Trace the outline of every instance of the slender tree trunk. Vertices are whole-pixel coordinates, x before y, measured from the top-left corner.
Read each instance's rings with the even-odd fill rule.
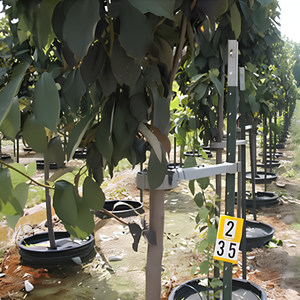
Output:
[[[150,208],[149,225],[149,229],[156,232],[156,245],[148,245],[147,261],[146,268],[146,300],[159,300],[161,297],[161,272],[163,249],[163,244],[164,222],[164,190],[155,190],[150,192]]]
[[[48,235],[50,243],[50,248],[52,249],[56,249],[55,237],[54,232],[52,218],[51,199],[49,188],[45,188],[46,206],[47,221],[48,231]],[[45,184],[47,184],[47,180],[49,179],[49,161],[45,156],[44,161],[44,176]]]

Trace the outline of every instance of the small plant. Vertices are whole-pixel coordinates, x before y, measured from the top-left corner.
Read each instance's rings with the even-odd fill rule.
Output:
[[[221,291],[220,287],[224,284],[219,278],[210,279],[210,271],[215,267],[222,269],[222,265],[213,259],[213,255],[217,234],[217,230],[219,222],[219,207],[215,204],[220,200],[215,193],[215,199],[212,199],[211,195],[207,192],[209,187],[214,191],[214,187],[210,182],[210,177],[206,177],[195,180],[191,180],[189,183],[190,190],[194,196],[194,201],[200,209],[196,217],[196,226],[199,230],[199,236],[203,239],[195,245],[195,251],[203,254],[204,258],[199,265],[195,264],[191,270],[191,276],[198,274],[205,274],[206,278],[199,284],[206,286],[207,299],[211,296],[209,289],[218,289],[214,292],[214,296],[217,297]],[[195,193],[195,182],[200,188],[200,192]]]

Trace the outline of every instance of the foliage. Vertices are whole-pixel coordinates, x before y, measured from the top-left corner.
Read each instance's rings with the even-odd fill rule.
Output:
[[[197,40],[195,33],[208,14],[212,20],[227,10],[229,2],[225,1],[218,3],[219,10],[212,12],[209,5],[203,1],[170,0],[162,2],[158,0],[151,1],[119,0],[108,1],[100,0],[73,1],[65,0],[27,0],[11,1],[7,0],[3,2],[11,34],[10,62],[2,74],[5,84],[0,93],[0,130],[9,138],[13,140],[17,132],[21,131],[27,144],[46,158],[62,167],[65,157],[70,160],[78,146],[87,147],[87,158],[86,163],[89,170],[88,184],[99,187],[103,180],[103,172],[108,169],[112,177],[114,168],[122,158],[127,158],[132,165],[145,161],[148,141],[152,148],[148,165],[149,186],[154,189],[162,183],[166,169],[165,153],[171,149],[168,139],[170,113],[169,108],[171,86],[181,60],[182,50],[186,45],[189,56],[193,54]],[[88,210],[91,204],[86,197],[78,197],[77,180],[72,186],[61,180],[55,181],[54,205],[65,226],[72,231],[73,235],[82,237],[91,232],[93,216]],[[216,72],[208,72],[208,80],[216,83]],[[62,203],[68,203],[72,209],[66,210],[67,205]],[[69,217],[70,211],[74,213],[74,217]]]
[[[206,274],[208,286],[215,288],[222,285],[222,281],[216,278],[215,277],[212,281],[209,279],[210,271],[213,267],[222,268],[219,262],[213,260],[213,255],[214,249],[217,236],[217,232],[219,221],[219,207],[215,204],[220,200],[215,193],[215,199],[212,199],[208,192],[209,186],[214,192],[214,188],[210,181],[209,176],[204,178],[200,178],[196,180],[190,180],[189,185],[190,190],[194,197],[195,204],[199,207],[199,211],[196,217],[196,226],[199,230],[199,236],[203,239],[195,245],[195,251],[203,254],[205,258],[201,261],[200,265],[194,264],[191,270],[191,274],[192,276],[197,273],[202,274]],[[195,193],[195,184],[200,188],[200,192]]]

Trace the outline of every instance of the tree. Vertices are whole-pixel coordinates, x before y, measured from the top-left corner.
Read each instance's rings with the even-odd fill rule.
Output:
[[[83,184],[83,198],[78,193],[79,172],[73,184],[60,180],[56,181],[53,203],[56,212],[69,232],[75,236],[83,238],[93,231],[94,225],[91,209],[99,209],[103,206],[100,186],[103,180],[103,169],[108,168],[112,177],[114,168],[120,159],[126,158],[134,165],[145,160],[146,142],[151,142],[151,152],[148,166],[148,175],[150,187],[153,192],[161,183],[166,174],[166,162],[165,153],[169,151],[170,145],[167,135],[169,129],[171,89],[184,46],[193,49],[193,30],[209,15],[212,19],[227,9],[228,1],[187,1],[177,0],[157,1],[115,0],[111,1],[99,0],[74,1],[68,0],[26,0],[12,1],[4,1],[14,42],[13,49],[13,64],[6,74],[11,73],[9,81],[0,92],[0,126],[6,125],[6,130],[12,140],[20,129],[28,145],[62,167],[65,155],[70,160],[79,144],[87,148],[87,164],[89,175]],[[9,203],[14,207],[8,212],[17,217],[23,204],[18,201],[9,202],[15,190],[11,186],[5,194],[0,195],[1,202],[0,211]],[[4,177],[9,181],[9,171],[1,168],[0,183]],[[20,122],[21,113],[19,107],[21,100],[24,105],[21,112],[25,115],[24,124]],[[161,212],[161,206],[151,203],[154,213]],[[153,277],[160,283],[160,267]],[[163,218],[158,217],[158,227],[163,229]],[[151,299],[151,287],[148,286],[147,298]],[[160,289],[153,289],[157,299]]]

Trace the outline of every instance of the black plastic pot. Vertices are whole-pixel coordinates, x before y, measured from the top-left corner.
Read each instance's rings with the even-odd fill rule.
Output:
[[[37,169],[40,170],[44,170],[44,160],[38,160],[36,161]],[[56,163],[50,163],[49,166],[50,169],[58,169],[58,167]]]
[[[271,172],[267,172],[265,177],[265,172],[257,172],[257,175],[255,179],[255,184],[266,184],[264,183],[270,184],[271,182],[276,180],[278,176],[277,174]],[[246,180],[250,180],[252,183],[252,179],[251,172],[246,172]]]
[[[268,300],[265,292],[261,287],[250,281],[239,279],[232,279],[232,300],[241,300],[239,299],[248,300]],[[173,289],[171,293],[168,298],[168,300],[202,300],[207,299],[200,296],[199,292],[206,292],[206,287],[199,284],[200,279],[193,279],[182,284]],[[218,297],[214,299],[219,299]]]
[[[279,167],[280,165],[280,161],[276,160],[272,160],[271,162],[271,166],[272,168],[275,167]],[[263,167],[264,169],[265,165],[262,161],[262,163],[258,163],[257,166],[259,167]],[[270,168],[270,160],[267,160],[266,167],[269,168]]]
[[[174,163],[176,164],[172,163],[168,163],[167,166],[168,169],[172,170],[176,168],[180,168],[180,163]]]
[[[1,159],[6,160],[4,159],[9,159],[12,157],[8,154],[2,154],[1,157]]]
[[[73,156],[73,159],[86,159],[87,155],[86,149],[82,149],[84,150],[76,150]]]
[[[135,216],[137,215],[136,211],[140,214],[144,213],[143,204],[142,202],[131,200],[106,200],[103,208],[112,213],[118,217],[122,217],[123,218]],[[94,211],[95,214],[98,218],[103,219],[111,218],[110,216],[106,215],[103,211],[99,210],[98,211]],[[122,204],[116,205],[121,202],[125,204]]]
[[[96,254],[94,249],[95,243],[93,235],[89,235],[84,241],[76,240],[72,241],[68,232],[64,231],[58,231],[54,233],[57,249],[50,249],[42,244],[49,243],[48,232],[44,232],[25,238],[18,242],[19,249],[19,253],[24,264],[32,265],[53,266],[69,264],[73,264],[74,265],[81,261],[83,263],[88,261],[93,258]]]
[[[24,148],[22,149],[26,152],[30,152],[34,150],[31,148]]]
[[[279,196],[273,192],[269,192],[257,191],[256,193],[255,191],[256,203],[256,207],[265,207],[273,205],[278,203],[279,202],[278,198]],[[251,207],[253,206],[253,202],[252,195],[248,190],[246,193],[246,205],[247,207]]]
[[[247,220],[246,223],[246,235],[247,251],[251,250],[253,248],[258,248],[266,244],[270,241],[271,241],[273,236],[275,232],[275,229],[271,226],[267,224],[260,222],[252,220]]]
[[[275,158],[278,158],[283,156],[283,153],[281,152],[276,152],[274,155]],[[269,152],[267,152],[266,157],[269,158],[270,158],[270,156]],[[263,153],[259,153],[259,156],[263,156]]]
[[[188,157],[191,156],[197,157],[201,157],[203,155],[197,151],[199,150],[194,150],[196,151],[188,151],[184,152],[184,155]],[[212,157],[212,154],[210,150],[203,149],[203,153],[204,151],[207,155],[209,159],[210,158]]]

